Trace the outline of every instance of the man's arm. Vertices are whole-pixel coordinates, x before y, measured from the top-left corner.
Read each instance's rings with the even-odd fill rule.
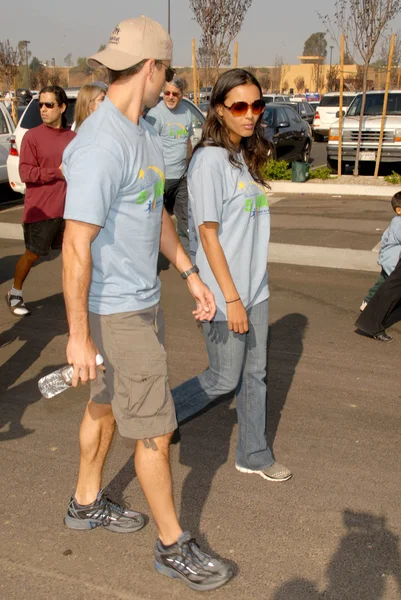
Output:
[[[72,383],[74,387],[78,385],[79,378],[83,384],[96,378],[96,358],[97,350],[90,336],[88,317],[88,295],[91,276],[92,261],[91,256],[91,244],[101,230],[99,226],[89,224],[77,221],[67,220],[63,245],[63,288],[70,334],[67,346],[67,361],[74,366],[74,373]]]
[[[46,168],[39,166],[36,153],[36,149],[34,145],[26,135],[23,139],[21,147],[19,167],[19,172],[21,179],[24,183],[33,183],[42,184],[49,183],[56,180],[61,180],[65,178],[60,168]]]
[[[173,265],[180,273],[188,270],[193,266],[190,259],[185,252],[180,242],[172,221],[166,210],[163,208],[161,237],[160,242],[160,250],[163,254]],[[216,310],[214,296],[207,286],[200,279],[198,274],[194,273],[187,278],[187,283],[190,291],[197,303],[197,308],[193,313],[196,320],[210,320],[214,317]]]

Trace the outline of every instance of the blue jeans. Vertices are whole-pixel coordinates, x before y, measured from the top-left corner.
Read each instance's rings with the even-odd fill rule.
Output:
[[[202,324],[209,358],[209,367],[206,371],[172,390],[178,423],[195,414],[221,396],[236,391],[236,405],[239,429],[236,456],[236,461],[239,466],[254,470],[260,470],[270,466],[275,462],[267,441],[266,433],[267,419],[267,389],[266,382],[268,319],[268,299],[247,310],[249,329],[248,334],[239,334],[229,331],[227,321],[206,322]]]

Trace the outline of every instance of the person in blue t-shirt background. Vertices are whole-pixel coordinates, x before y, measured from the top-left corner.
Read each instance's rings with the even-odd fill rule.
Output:
[[[191,138],[193,134],[192,118],[190,110],[181,103],[185,85],[184,80],[174,76],[173,81],[165,83],[162,101],[148,112],[146,119],[157,131],[162,141],[166,175],[164,200],[165,206],[169,214],[175,214],[177,221],[177,229],[184,249],[189,253],[188,212],[188,196],[186,172],[188,163],[192,153]]]
[[[392,220],[389,226],[385,231],[382,237],[381,246],[378,259],[378,263],[381,267],[381,273],[374,285],[370,288],[361,305],[360,310],[364,310],[377,291],[394,270],[401,256],[401,192],[397,192],[391,200],[392,207],[396,215]]]

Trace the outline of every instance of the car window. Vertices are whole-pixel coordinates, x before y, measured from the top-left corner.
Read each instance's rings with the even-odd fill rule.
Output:
[[[184,102],[187,108],[190,110],[192,119],[192,125],[194,129],[197,128],[202,128],[203,124],[205,120],[204,116],[199,114],[199,111],[191,104],[183,99],[182,102]]]
[[[284,107],[278,107],[277,110],[277,122],[279,123],[288,122],[289,120],[286,111]]]
[[[42,120],[40,116],[40,112],[38,102],[38,100],[33,100],[29,105],[22,119],[20,126],[25,129],[31,129],[38,126],[42,124]],[[69,129],[72,125],[74,120],[74,114],[76,98],[69,98],[66,116],[67,116],[67,126]]]
[[[288,109],[286,106],[285,111],[288,117],[284,120],[290,121],[288,122],[298,124],[301,122],[301,118],[299,116],[292,108],[288,107]]]
[[[270,127],[273,127],[274,119],[274,112],[272,108],[266,107],[264,113],[263,117],[263,121]]]
[[[5,134],[10,134],[8,124],[6,118],[1,109],[0,112],[0,135]]]
[[[314,110],[313,109],[310,105],[309,103],[303,103],[303,105],[305,108],[306,114],[308,115],[312,115],[314,114]]]
[[[306,115],[307,113],[306,108],[304,104],[305,103],[298,103],[299,105],[299,113],[302,115]]]
[[[272,96],[268,96],[264,95],[263,98],[265,100],[266,104],[271,102],[273,101],[273,97]]]
[[[334,95],[336,96],[324,96],[321,100],[319,104],[319,106],[324,107],[339,107],[340,101],[339,95]],[[352,96],[345,96],[344,94],[343,99],[343,106],[348,107],[351,103],[354,97]]]

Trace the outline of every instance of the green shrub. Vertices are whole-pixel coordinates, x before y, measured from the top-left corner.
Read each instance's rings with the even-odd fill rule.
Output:
[[[269,180],[291,180],[292,176],[291,170],[288,163],[284,160],[278,161],[274,160],[270,160],[266,165],[264,169],[264,176]]]
[[[392,184],[401,184],[401,175],[397,173],[394,171],[392,171],[391,175],[388,175],[384,177],[385,181]]]
[[[309,179],[315,179],[326,180],[330,178],[331,178],[331,169],[328,167],[317,167],[316,169],[310,170],[309,177]]]

